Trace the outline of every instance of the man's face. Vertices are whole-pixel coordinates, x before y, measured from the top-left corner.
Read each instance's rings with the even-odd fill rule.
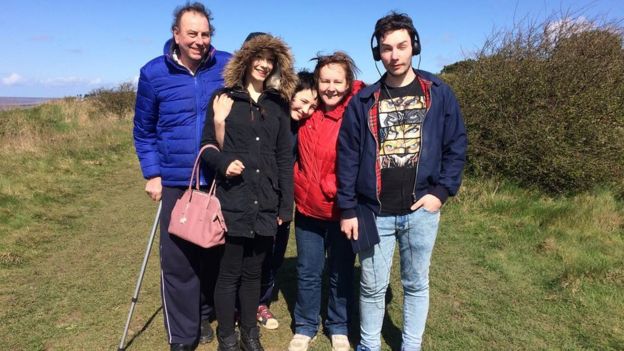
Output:
[[[381,39],[380,46],[380,50],[381,60],[388,74],[395,77],[404,75],[411,69],[412,49],[412,39],[406,29],[401,29],[386,33]]]
[[[208,19],[202,14],[190,11],[183,14],[180,20],[179,27],[174,28],[174,39],[180,50],[180,59],[184,64],[193,66],[199,63],[208,50],[211,38]]]

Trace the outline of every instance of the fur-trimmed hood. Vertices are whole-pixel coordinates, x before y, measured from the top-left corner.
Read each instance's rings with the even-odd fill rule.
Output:
[[[284,41],[269,34],[262,34],[254,37],[243,43],[242,47],[235,52],[223,72],[224,84],[226,88],[243,87],[243,82],[246,70],[252,59],[263,50],[268,49],[274,53],[276,60],[273,71],[265,83],[265,88],[272,88],[278,91],[281,96],[288,101],[294,93],[297,82],[297,78],[293,68],[293,58],[289,48]]]

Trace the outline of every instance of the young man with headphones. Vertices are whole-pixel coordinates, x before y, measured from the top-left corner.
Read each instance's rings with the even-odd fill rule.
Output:
[[[377,21],[371,42],[374,61],[382,60],[386,72],[379,81],[363,90],[352,99],[345,114],[339,135],[338,150],[338,206],[342,209],[341,229],[352,241],[354,250],[358,251],[361,264],[360,307],[360,324],[361,340],[358,350],[381,350],[380,336],[385,310],[385,294],[389,282],[395,243],[399,242],[401,277],[404,292],[402,350],[407,351],[420,350],[427,317],[429,301],[429,268],[431,256],[437,234],[441,207],[448,197],[455,195],[460,186],[466,153],[467,139],[463,120],[458,103],[450,87],[433,74],[412,68],[412,56],[419,55],[421,47],[418,34],[409,16],[393,12]],[[373,47],[373,38],[379,44]]]

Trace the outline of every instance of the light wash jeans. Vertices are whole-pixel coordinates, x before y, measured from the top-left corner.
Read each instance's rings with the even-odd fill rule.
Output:
[[[420,350],[427,317],[429,302],[429,268],[431,256],[437,234],[440,215],[439,211],[432,213],[421,208],[409,214],[398,216],[378,216],[376,222],[380,237],[380,243],[371,248],[360,253],[361,273],[360,298],[360,320],[361,344],[360,349],[375,351],[381,350],[381,332],[385,309],[385,295],[389,280],[396,240],[399,243],[402,285],[404,289],[402,351],[414,351]]]

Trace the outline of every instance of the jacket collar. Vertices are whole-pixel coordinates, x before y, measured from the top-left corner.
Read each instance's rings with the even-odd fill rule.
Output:
[[[423,83],[429,85],[438,86],[443,82],[439,78],[432,74],[428,72],[412,68],[416,74],[416,78],[420,80]],[[381,89],[381,83],[386,77],[387,73],[385,73],[378,81],[371,85],[361,90],[360,96],[367,99],[372,97],[373,93]]]
[[[354,80],[352,86],[351,90],[348,96],[337,106],[333,110],[325,112],[326,111],[316,110],[321,112],[324,116],[330,118],[334,120],[340,120],[343,116],[346,109],[352,97],[356,95],[364,86],[363,82],[359,80]]]
[[[221,91],[229,92],[228,93],[231,97],[236,98],[254,103],[251,99],[248,91],[241,86],[237,85],[230,88],[225,88]],[[273,88],[268,88],[263,91],[261,95],[261,99],[258,100],[258,103],[265,98],[271,96],[280,97],[280,92]],[[218,93],[213,94],[216,96]]]

